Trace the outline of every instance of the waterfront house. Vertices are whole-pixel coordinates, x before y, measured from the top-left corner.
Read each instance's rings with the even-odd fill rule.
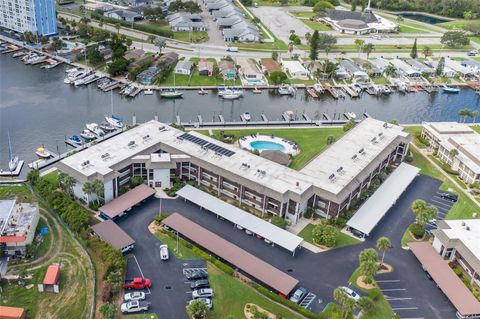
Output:
[[[150,65],[156,60],[156,56],[152,54],[150,55],[145,55],[137,59],[132,61],[128,66],[128,70],[135,69],[133,68],[139,67],[143,65]]]
[[[398,59],[394,59],[390,60],[390,62],[397,70],[401,75],[411,78],[417,78],[421,77],[421,72],[418,71],[414,69],[408,64],[402,60]]]
[[[219,72],[222,76],[224,80],[232,80],[236,78],[237,74],[237,69],[234,62],[232,61],[225,60],[221,60],[218,64]]]
[[[143,85],[149,85],[153,84],[156,79],[159,75],[161,71],[159,68],[155,67],[149,67],[149,68],[143,71],[137,75],[136,81],[139,83]]]
[[[443,68],[443,70],[441,76],[449,78],[455,77],[457,73],[453,70],[447,66],[445,65]],[[427,63],[435,70],[436,70],[439,62],[436,60],[432,60]]]
[[[262,58],[264,59],[260,59],[260,66],[262,70],[266,75],[270,75],[272,72],[281,71],[281,68],[280,64],[276,61],[270,58]]]
[[[480,62],[472,60],[467,60],[463,61],[460,61],[460,64],[468,69],[470,69],[474,75],[475,74],[477,77],[480,76]]]
[[[199,61],[197,66],[199,75],[206,76],[212,76],[213,73],[214,63],[210,61],[204,60],[206,59],[202,59]]]
[[[375,68],[379,70],[383,73],[388,66],[391,65],[388,61],[382,58],[377,58],[369,60],[369,63],[373,65]]]
[[[106,17],[124,21],[131,22],[135,22],[140,21],[143,19],[143,15],[141,13],[128,9],[118,9],[120,10],[116,10],[105,12],[104,14]]]
[[[299,61],[293,60],[282,60],[281,64],[282,68],[283,71],[288,74],[290,78],[296,79],[307,80],[309,79],[310,73]]]
[[[430,75],[432,75],[435,71],[433,68],[417,60],[411,59],[407,59],[406,62],[407,63],[413,68],[423,74],[424,73]]]
[[[350,74],[346,71],[344,67],[339,64],[338,63],[335,72],[335,78],[341,80],[348,79],[350,78]]]
[[[158,59],[157,66],[159,68],[163,71],[172,70],[178,61],[178,54],[174,52],[168,52],[166,53],[165,53]]]
[[[343,59],[345,60],[341,60],[339,64],[344,68],[346,72],[348,72],[350,78],[351,78],[358,81],[365,81],[369,80],[369,78],[368,74],[364,71],[355,63],[349,60]]]
[[[202,22],[202,18],[199,14],[181,13],[175,13],[166,17],[167,20],[172,31],[178,32],[185,31],[191,32],[192,31],[206,31],[206,27],[203,21]]]
[[[130,61],[136,61],[140,59],[145,55],[145,51],[142,49],[130,49],[132,50],[128,50],[124,55],[124,58]]]
[[[248,85],[260,85],[264,83],[264,77],[263,73],[259,70],[255,62],[250,59],[244,58],[239,58],[237,61],[240,66],[240,73],[242,76],[244,81]]]
[[[174,72],[176,74],[190,75],[193,67],[193,63],[191,61],[187,61],[184,60],[180,61],[179,61],[175,67]]]
[[[460,76],[468,78],[473,77],[474,77],[475,74],[474,73],[470,68],[464,66],[458,61],[457,61],[450,59],[446,58],[448,59],[445,59],[445,66],[446,66],[458,73]]]

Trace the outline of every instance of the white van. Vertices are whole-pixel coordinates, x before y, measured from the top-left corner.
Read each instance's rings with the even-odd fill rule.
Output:
[[[168,260],[169,258],[168,246],[166,245],[160,245],[160,254],[161,260]]]
[[[226,51],[229,52],[238,52],[238,47],[227,47]]]

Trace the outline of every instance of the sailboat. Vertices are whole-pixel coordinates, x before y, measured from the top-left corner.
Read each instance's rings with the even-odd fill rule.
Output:
[[[19,161],[18,156],[13,156],[10,137],[9,133],[7,131],[8,136],[9,148],[9,162],[8,167],[9,165],[9,169],[12,173],[17,168]]]
[[[107,123],[111,125],[115,128],[122,128],[123,126],[123,120],[122,118],[118,116],[113,114],[113,90],[110,91],[111,97],[111,116],[105,116],[105,119]]]
[[[178,91],[177,90],[175,87],[175,72],[174,74],[174,84],[173,88],[169,88],[164,90],[163,89],[160,95],[162,98],[172,99],[181,98],[183,94],[182,92]]]

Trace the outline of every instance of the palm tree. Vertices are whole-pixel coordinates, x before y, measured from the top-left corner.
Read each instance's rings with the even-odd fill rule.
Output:
[[[450,157],[452,157],[452,158],[458,155],[459,153],[457,149],[454,148],[450,150],[449,153]]]
[[[479,112],[480,111],[475,110],[471,112],[470,115],[473,119],[473,123],[477,122],[476,121],[477,116],[478,118]]]
[[[421,211],[425,209],[427,205],[425,201],[420,199],[416,199],[412,204],[411,208],[414,214],[416,214]]]
[[[376,251],[372,248],[368,248],[361,251],[359,255],[359,260],[360,264],[364,263],[365,262],[374,262],[374,263],[378,260],[378,256]]]
[[[463,108],[458,111],[458,115],[461,117],[463,117],[463,121],[465,124],[466,119],[471,113],[471,111],[467,108]]]
[[[82,191],[87,195],[88,201],[89,203],[90,201],[89,195],[91,195],[95,193],[95,189],[93,183],[88,181],[84,183],[82,187]]]
[[[359,57],[362,50],[365,43],[365,41],[361,39],[357,38],[358,39],[355,39],[354,43],[358,50],[358,55]]]
[[[375,45],[372,43],[367,43],[363,48],[363,52],[366,53],[367,57],[367,61],[369,57],[369,54],[375,50]]]
[[[154,41],[154,45],[159,49],[159,53],[161,53],[162,49],[165,48],[166,44],[166,41],[163,39],[159,37],[156,37]]]
[[[395,67],[394,66],[389,64],[385,69],[384,72],[387,77],[395,77],[397,75],[397,71]]]
[[[384,261],[385,254],[391,247],[391,242],[389,239],[389,238],[382,236],[384,237],[381,237],[377,240],[376,247],[378,250],[382,252],[381,265],[383,265]]]
[[[367,284],[371,284],[373,281],[374,277],[377,272],[377,267],[375,263],[376,262],[367,261],[360,263],[360,268],[359,266],[360,274],[364,276],[363,282]]]
[[[102,181],[98,179],[97,179],[92,182],[94,192],[97,198],[97,204],[101,203],[100,202],[100,198],[103,198],[104,194],[104,185]]]
[[[433,52],[431,48],[428,46],[424,46],[422,50],[422,53],[424,56],[426,58],[430,56],[432,56]]]
[[[348,318],[350,314],[355,307],[356,303],[353,299],[349,298],[343,289],[339,287],[338,287],[334,290],[333,295],[334,300],[338,303],[338,304],[340,308],[342,316],[342,318]]]
[[[202,300],[198,300],[198,299],[190,303],[187,307],[187,312],[192,318],[197,319],[202,319],[206,318],[208,310],[208,308],[207,303]]]
[[[65,174],[65,177],[63,179],[63,184],[67,191],[71,194],[72,192],[72,188],[75,186],[76,182],[76,181],[72,176]]]

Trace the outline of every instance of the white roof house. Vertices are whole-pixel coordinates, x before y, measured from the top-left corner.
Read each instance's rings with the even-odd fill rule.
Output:
[[[464,66],[458,61],[453,60],[449,59],[445,59],[445,66],[446,66],[463,76],[470,76],[474,75],[474,72],[469,68]]]
[[[293,60],[283,60],[281,64],[284,71],[285,72],[292,78],[305,80],[309,79],[310,73],[299,61]]]
[[[403,75],[409,77],[420,77],[422,73],[416,70],[411,66],[405,62],[399,59],[393,59],[389,62]]]
[[[387,66],[391,65],[388,61],[382,58],[377,58],[369,60],[370,63],[377,68],[383,72],[387,67]]]
[[[179,61],[175,67],[174,72],[176,74],[190,75],[193,67],[193,62],[189,61],[181,60],[183,61]]]
[[[436,71],[433,68],[421,62],[414,59],[407,59],[406,62],[416,70],[422,73],[432,74]]]
[[[456,76],[457,72],[445,65],[444,66],[442,73],[442,76],[449,78]],[[435,70],[437,69],[439,62],[440,61],[433,60],[428,62]]]

